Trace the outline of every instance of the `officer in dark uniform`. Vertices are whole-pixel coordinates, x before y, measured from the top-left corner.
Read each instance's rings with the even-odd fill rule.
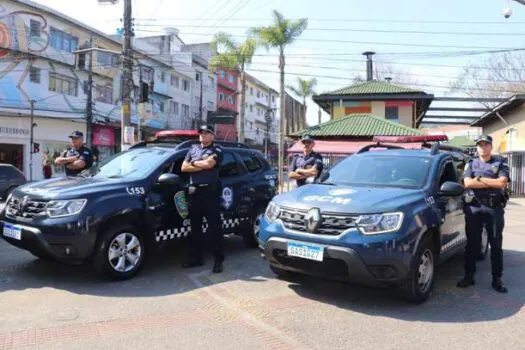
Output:
[[[93,154],[91,150],[85,146],[82,132],[78,131],[74,131],[69,137],[71,140],[71,147],[64,153],[62,157],[57,157],[55,160],[55,165],[65,165],[65,172],[67,176],[76,176],[93,165]]]
[[[315,144],[314,140],[311,136],[305,135],[301,140],[303,147],[303,154],[295,156],[290,167],[290,171],[288,175],[289,179],[293,179],[296,180],[297,187],[303,186],[309,182],[313,182],[319,178],[323,169],[323,159],[321,155],[313,151]]]
[[[481,249],[481,240],[483,225],[486,228],[491,249],[492,287],[500,293],[507,293],[507,289],[501,280],[503,269],[502,235],[504,226],[504,209],[507,199],[505,190],[509,181],[509,169],[506,159],[500,156],[492,155],[492,136],[483,135],[476,141],[479,158],[470,160],[464,171],[464,179],[466,190],[464,211],[466,223],[467,243],[465,258],[465,277],[456,285],[461,288],[465,288],[475,284],[474,277],[476,270],[476,262]]]
[[[214,252],[214,263],[213,272],[218,273],[222,272],[224,259],[222,226],[220,214],[220,196],[219,167],[223,158],[222,148],[214,143],[214,130],[212,126],[205,125],[199,128],[200,145],[193,146],[188,152],[181,168],[182,172],[190,173],[190,180],[188,188],[188,200],[191,228],[191,233],[189,237],[189,260],[183,264],[184,269],[203,265],[202,236],[203,217],[206,217],[207,229]]]

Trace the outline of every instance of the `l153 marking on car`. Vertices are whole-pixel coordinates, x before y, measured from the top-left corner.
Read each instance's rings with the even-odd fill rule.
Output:
[[[189,213],[186,197],[184,191],[178,191],[174,196],[174,203],[176,207],[177,211],[181,217],[181,218],[185,219],[188,217]]]
[[[128,194],[133,195],[141,195],[145,194],[145,191],[143,187],[127,187],[126,190]]]
[[[425,201],[427,205],[427,206],[431,206],[435,204],[435,201],[433,196],[428,196],[430,197],[425,197]]]
[[[343,205],[351,203],[352,200],[348,198],[333,196],[319,196],[313,195],[315,196],[307,196],[303,198],[304,201],[325,202],[326,202],[334,204],[341,204]]]
[[[297,242],[288,242],[287,247],[287,254],[290,256],[298,257],[311,260],[322,262],[324,255],[324,247],[316,245]]]

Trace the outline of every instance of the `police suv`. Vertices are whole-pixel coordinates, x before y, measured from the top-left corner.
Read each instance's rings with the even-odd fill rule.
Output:
[[[145,258],[153,249],[189,236],[191,230],[185,193],[189,175],[180,171],[185,156],[191,146],[197,144],[197,140],[188,140],[178,144],[167,143],[162,141],[140,143],[113,157],[92,172],[86,171],[79,177],[57,178],[24,185],[14,190],[7,200],[4,211],[0,215],[0,235],[10,244],[29,251],[38,257],[73,263],[92,261],[95,268],[107,276],[116,279],[127,279],[135,275],[143,264]],[[261,153],[242,144],[230,142],[215,142],[222,145],[224,156],[220,169],[223,233],[242,235],[246,246],[256,248],[259,219],[276,191],[277,176]],[[207,226],[204,220],[204,233]]]
[[[314,275],[376,287],[398,286],[407,300],[417,303],[427,300],[433,289],[436,277],[436,264],[465,249],[466,237],[462,195],[464,191],[461,177],[469,156],[449,146],[436,144],[430,145],[425,142],[444,140],[441,136],[421,136],[400,138],[376,137],[375,141],[388,142],[424,142],[422,149],[404,149],[400,146],[381,144],[371,145],[344,159],[328,172],[324,172],[320,183],[306,185],[289,192],[277,195],[270,203],[261,221],[259,237],[260,249],[275,274],[282,276],[288,276],[298,273]],[[483,249],[485,255],[488,241],[485,233]]]

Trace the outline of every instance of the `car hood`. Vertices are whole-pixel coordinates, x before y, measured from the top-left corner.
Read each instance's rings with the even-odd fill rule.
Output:
[[[120,179],[102,179],[94,178],[72,177],[63,177],[29,183],[19,187],[13,192],[13,196],[22,196],[26,195],[32,198],[51,199],[69,199],[87,195],[97,192],[97,193],[119,189],[125,187],[127,182],[125,182]]]
[[[273,201],[278,205],[290,207],[298,209],[309,209],[313,207],[319,208],[323,211],[338,213],[365,214],[368,213],[381,213],[401,210],[407,204],[424,199],[424,191],[411,189],[382,187],[373,187],[339,186],[315,184],[310,184],[298,188],[292,191],[281,194],[275,197]]]

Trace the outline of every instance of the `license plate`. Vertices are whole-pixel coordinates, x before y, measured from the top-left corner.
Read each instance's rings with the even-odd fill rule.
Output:
[[[287,249],[287,254],[290,256],[298,257],[311,260],[319,261],[323,261],[324,252],[324,248],[321,246],[310,244],[295,242],[288,242]]]
[[[21,240],[22,233],[22,229],[19,227],[5,223],[3,227],[3,234],[4,236],[18,240]]]

